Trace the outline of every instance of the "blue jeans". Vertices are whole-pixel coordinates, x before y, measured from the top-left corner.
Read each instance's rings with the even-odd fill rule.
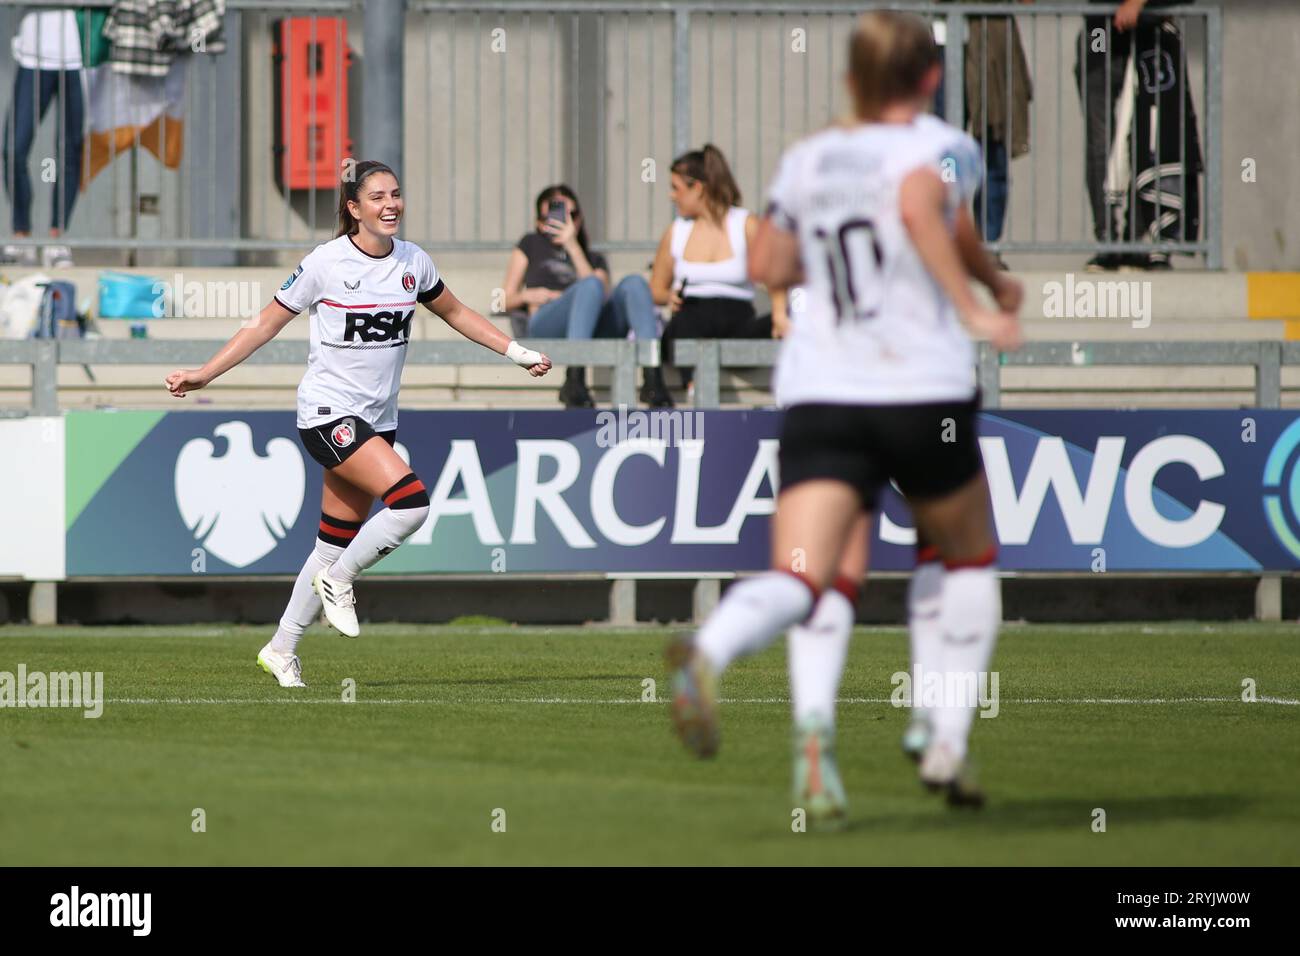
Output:
[[[986,168],[984,181],[974,197],[973,218],[982,238],[988,242],[997,242],[1002,235],[1009,194],[1007,149],[1004,142],[990,139],[987,143],[979,143],[981,150],[986,152]],[[945,118],[945,85],[941,77],[932,107],[933,112],[941,118]],[[969,117],[963,117],[964,126]],[[985,205],[987,195],[987,211]]]
[[[584,340],[594,338],[625,337],[631,329],[638,340],[653,340],[658,337],[658,318],[647,282],[641,275],[629,275],[619,282],[606,300],[603,281],[593,274],[575,282],[558,298],[541,306],[529,319],[528,335],[540,338],[563,338]]]
[[[1009,193],[1008,178],[1008,164],[1006,144],[1002,141],[990,140],[979,145],[987,152],[986,175],[984,183],[975,195],[973,217],[982,237],[989,242],[997,242],[1002,235]]]
[[[34,70],[19,67],[16,71],[10,109],[4,120],[3,171],[4,186],[12,206],[12,230],[17,233],[31,233],[32,191],[28,168],[28,158],[40,120],[44,118],[52,99],[57,95],[61,96],[60,123],[56,131],[55,158],[62,160],[62,168],[57,170],[51,214],[51,228],[66,229],[78,195],[81,171],[84,111],[80,71]]]

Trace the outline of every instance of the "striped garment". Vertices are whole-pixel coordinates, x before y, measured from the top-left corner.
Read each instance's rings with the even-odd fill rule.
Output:
[[[176,56],[194,52],[217,54],[226,50],[221,28],[226,0],[117,0],[104,26],[104,35],[111,43],[110,63],[115,72],[146,76],[165,77]]]

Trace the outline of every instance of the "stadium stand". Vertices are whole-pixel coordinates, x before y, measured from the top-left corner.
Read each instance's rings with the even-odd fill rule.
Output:
[[[593,2],[581,14],[523,2],[502,13],[430,0],[395,5],[392,23],[343,0],[315,5],[308,27],[358,48],[397,50],[390,67],[364,88],[360,69],[335,74],[334,95],[351,103],[350,128],[335,130],[337,151],[400,157],[410,185],[406,237],[425,245],[457,296],[487,315],[501,281],[503,256],[527,224],[519,216],[544,182],[570,181],[584,197],[594,247],[606,253],[614,276],[646,272],[656,238],[670,220],[665,166],[689,144],[718,141],[730,157],[750,208],[756,208],[781,148],[835,114],[842,49],[816,46],[844,33],[853,16],[843,5],[751,3],[718,14],[670,4],[652,10]],[[1019,22],[1034,85],[1031,153],[1010,165],[1014,188],[999,251],[1026,285],[1025,324],[1030,343],[1061,343],[1072,358],[1068,365],[986,364],[981,374],[995,374],[1003,407],[1235,407],[1300,405],[1300,365],[1285,363],[1258,382],[1252,366],[1178,363],[1118,367],[1093,364],[1088,343],[1285,343],[1300,339],[1299,194],[1257,189],[1257,178],[1289,168],[1300,145],[1300,121],[1272,71],[1292,56],[1300,14],[1293,4],[1270,0],[1226,12],[1213,2],[1172,8],[1182,27],[1206,167],[1201,228],[1167,272],[1089,274],[1081,270],[1089,256],[1124,243],[1096,244],[1086,198],[1079,99],[1070,70],[1084,5],[1005,4]],[[102,268],[198,285],[212,302],[233,282],[260,308],[311,245],[328,238],[334,192],[329,177],[307,177],[295,188],[273,159],[295,153],[276,125],[276,92],[291,94],[293,58],[276,59],[271,26],[303,8],[251,1],[228,6],[224,55],[195,58],[186,95],[185,160],[170,169],[143,150],[129,152],[88,185],[65,238],[78,264],[57,271],[76,285],[82,306],[93,304]],[[556,408],[559,376],[533,381],[506,365],[409,365],[404,376],[402,406],[412,408]],[[159,365],[123,362],[57,365],[57,408],[168,408]],[[237,369],[201,396],[202,408],[290,409],[302,367],[278,363]],[[95,321],[93,334],[109,340],[215,342],[236,330],[240,316],[218,305],[184,317]],[[770,350],[721,371],[716,398],[724,408],[770,405]],[[33,369],[0,345],[0,416],[20,416],[50,400],[35,394]],[[1053,307],[1079,282],[1093,283],[1099,300],[1118,301],[1125,288],[1146,304],[1112,317],[1084,317]],[[620,604],[614,619],[635,618],[637,597],[617,588],[573,602],[576,614]],[[438,342],[454,335],[423,312],[414,319],[413,341]],[[395,89],[406,106],[400,116],[361,115],[360,104],[384,100]],[[597,405],[612,404],[612,370],[589,365]],[[951,27],[969,14],[958,4],[914,4]],[[23,6],[0,2],[0,37],[14,32]],[[830,53],[799,59],[790,42],[807,16],[806,47]],[[48,189],[37,188],[33,219],[39,229],[49,216]],[[49,123],[38,134],[33,156],[53,150]],[[0,263],[0,277],[12,281],[35,270]],[[281,335],[290,344],[307,338],[302,318]],[[517,55],[495,57],[498,27]],[[2,64],[0,91],[12,88],[10,64]],[[949,45],[948,66],[961,65],[961,51]],[[8,240],[10,207],[5,199],[0,216]],[[576,102],[597,104],[590,111],[561,108]],[[1222,109],[1248,97],[1251,109]],[[950,86],[947,105],[962,103]]]

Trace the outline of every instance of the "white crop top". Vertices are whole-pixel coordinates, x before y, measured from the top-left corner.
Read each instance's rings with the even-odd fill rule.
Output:
[[[670,248],[674,263],[673,283],[678,286],[684,278],[687,282],[686,295],[690,297],[753,300],[754,289],[748,278],[745,226],[749,213],[745,208],[732,206],[727,212],[724,223],[733,253],[728,259],[710,262],[687,261],[682,257],[695,221],[679,217],[673,221]]]

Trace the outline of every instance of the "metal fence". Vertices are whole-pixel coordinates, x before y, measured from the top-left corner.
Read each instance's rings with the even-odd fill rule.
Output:
[[[1001,369],[1009,367],[1050,367],[1221,366],[1252,367],[1255,372],[1255,408],[1281,408],[1283,365],[1300,365],[1300,342],[1240,341],[1236,342],[1031,342],[1014,353],[999,353],[986,343],[979,343],[977,374],[984,407],[997,408],[1001,403]],[[58,366],[63,365],[93,366],[98,364],[196,366],[207,360],[224,342],[213,340],[0,340],[0,365],[25,365],[31,368],[31,415],[59,415]],[[661,365],[660,343],[610,340],[529,339],[529,345],[545,352],[556,364],[611,368],[610,403],[634,407],[637,400],[636,369]],[[715,409],[721,405],[721,373],[723,369],[772,367],[779,353],[780,340],[680,340],[675,347],[675,363],[695,369],[694,407]],[[502,358],[469,341],[412,341],[407,348],[408,365],[493,365]],[[248,359],[247,364],[301,366],[305,342],[273,340]]]
[[[853,17],[876,3],[503,0],[229,0],[224,20],[225,52],[188,55],[170,101],[177,123],[162,124],[160,135],[184,137],[172,167],[140,147],[146,133],[108,141],[108,165],[80,190],[61,241],[74,248],[184,252],[199,262],[235,264],[238,253],[307,247],[331,237],[336,192],[329,181],[295,189],[284,182],[291,159],[342,157],[351,138],[359,155],[383,157],[401,168],[406,189],[408,237],[433,250],[504,250],[532,226],[534,193],[547,183],[567,180],[580,194],[594,243],[604,249],[649,250],[671,220],[667,166],[685,149],[713,141],[727,154],[748,206],[756,209],[780,154],[791,142],[845,112],[842,78]],[[943,105],[949,119],[970,125],[996,174],[1003,154],[1028,146],[1028,154],[1011,160],[1004,226],[993,193],[976,211],[995,250],[1011,252],[1176,252],[1200,254],[1211,268],[1220,266],[1222,14],[1216,6],[1167,8],[1147,19],[1137,55],[1126,55],[1105,7],[1086,4],[888,3],[929,17],[946,36]],[[69,138],[53,135],[69,117],[69,81],[86,86],[87,137],[122,127],[121,118],[106,114],[101,74],[64,72],[27,157],[34,176],[33,239],[13,239],[19,108],[38,116],[41,97],[7,108],[5,184],[0,230],[7,244],[30,247],[52,242],[43,229],[64,201],[47,172],[66,178],[73,163]],[[277,124],[281,110],[347,99],[352,127],[311,141]],[[332,75],[332,88],[295,89],[331,40],[361,62]],[[0,36],[15,35],[27,13],[51,12],[57,0],[0,1]],[[283,18],[302,18],[313,39],[305,54],[292,45],[277,51],[273,26]],[[1020,58],[996,53],[997,40],[1023,51],[1023,74],[1033,89],[1024,130],[1017,127]],[[17,65],[0,66],[0,95],[15,88]],[[996,108],[1011,117],[996,136]],[[1165,132],[1175,122],[1194,137]],[[1136,79],[1136,100],[1123,94]]]

